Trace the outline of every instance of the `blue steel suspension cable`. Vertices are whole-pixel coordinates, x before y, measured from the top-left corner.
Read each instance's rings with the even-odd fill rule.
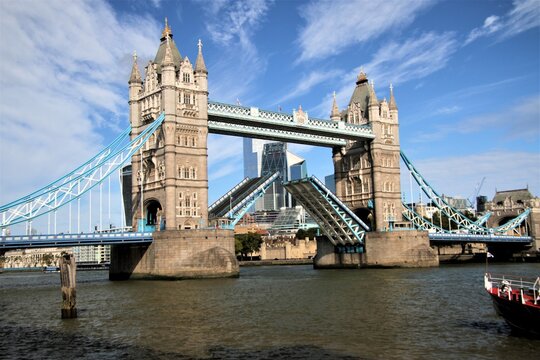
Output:
[[[114,151],[125,139],[129,137],[131,127],[128,127],[105,148],[93,157],[75,169],[43,187],[31,193],[4,205],[0,206],[0,212],[8,208],[25,202],[43,194],[53,190],[61,186],[74,174],[88,166],[97,159],[101,159],[96,164],[92,165],[93,167],[98,165],[104,161],[104,154]]]
[[[59,187],[54,188],[47,192],[42,193],[42,196],[49,194],[48,199],[40,199],[36,196],[25,202],[15,209],[12,209],[15,205],[8,208],[4,206],[0,212],[2,216],[0,228],[6,227],[10,225],[30,220],[55,210],[79,198],[84,194],[100,183],[114,171],[115,171],[140,148],[157,129],[162,123],[164,119],[164,112],[159,117],[147,127],[134,139],[128,144],[108,155],[94,166],[70,180],[66,189]],[[92,179],[102,166],[109,164],[109,169],[97,180]],[[79,192],[74,194],[72,191],[79,180],[87,180],[81,191],[78,185]],[[57,196],[60,192],[63,195],[59,202]],[[122,159],[118,162],[117,157],[122,154]],[[70,198],[64,202],[68,194]],[[122,153],[129,149],[126,155]],[[48,209],[42,211],[44,207]],[[31,208],[32,202],[34,206]],[[8,216],[6,220],[6,212]],[[112,161],[112,163],[107,162]]]

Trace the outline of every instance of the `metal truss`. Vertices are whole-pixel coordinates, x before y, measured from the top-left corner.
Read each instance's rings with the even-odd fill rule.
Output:
[[[458,242],[465,243],[472,243],[476,242],[481,243],[530,243],[532,239],[530,236],[502,235],[497,235],[492,233],[488,234],[473,234],[469,233],[465,230],[460,230],[450,231],[442,228],[434,224],[417,213],[405,204],[402,204],[404,208],[403,214],[406,219],[410,221],[416,229],[429,231],[428,236],[431,242],[449,242],[454,243]],[[484,216],[487,221],[488,216]],[[491,213],[485,214],[490,215]]]
[[[347,142],[342,139],[310,134],[304,134],[289,130],[264,128],[241,124],[234,124],[210,120],[208,122],[208,128],[210,133],[235,136],[246,136],[256,138],[271,140],[279,140],[281,141],[309,145],[330,147],[339,146],[346,146]]]
[[[234,205],[224,214],[220,213],[214,214],[215,218],[224,216],[224,215],[230,219],[230,223],[223,227],[233,229],[235,226],[255,203],[257,199],[263,196],[272,183],[280,177],[280,172],[276,172],[267,176],[259,178],[259,180],[241,196],[240,201],[235,201]],[[240,184],[235,187],[238,191]],[[229,196],[233,194],[232,192],[228,192]],[[227,199],[227,195],[219,199],[223,198]],[[215,209],[220,206],[217,205],[213,208]],[[221,204],[224,203],[222,199]]]
[[[403,209],[402,213],[405,218],[412,223],[415,229],[421,230],[425,230],[431,233],[432,232],[443,233],[448,231],[432,223],[414,211],[414,210],[404,203],[402,203]]]
[[[124,135],[130,131],[125,131],[107,149],[101,152],[83,165],[57,180],[35,192],[1,207],[1,228],[33,219],[49,212],[54,211],[72,201],[77,199],[97,185],[122,166],[126,161],[130,160],[132,155],[141,148],[148,139],[158,128],[162,123],[165,117],[163,112],[155,121],[151,123],[136,137],[127,144],[122,145],[120,140],[126,140]]]
[[[0,213],[7,209],[26,202],[39,196],[59,188],[70,181],[74,177],[82,174],[104,162],[110,154],[118,150],[121,146],[125,146],[124,144],[130,136],[131,127],[128,127],[115,139],[105,148],[89,160],[72,171],[47,185],[23,197],[1,206],[0,207]]]
[[[370,140],[375,138],[370,125],[359,125],[346,123],[342,121],[334,121],[310,118],[304,113],[303,118],[296,114],[291,114],[262,110],[255,107],[247,107],[208,101],[208,111],[209,123],[212,123],[215,131],[219,130],[223,131],[228,128],[229,132],[237,132],[244,135],[250,130],[250,135],[269,136],[273,138],[277,135],[283,136],[282,140],[287,140],[287,136],[291,136],[294,134],[301,134],[308,135],[314,140],[321,138],[338,139],[342,141],[346,140],[357,140],[366,139]],[[291,142],[297,141],[302,139],[293,136]],[[326,146],[325,143],[318,143],[314,141],[311,143]],[[242,126],[227,126],[233,124]],[[216,124],[222,123],[221,127]]]
[[[402,159],[416,181],[424,193],[432,200],[433,204],[449,218],[449,220],[457,224],[458,229],[464,229],[471,233],[484,234],[501,234],[514,229],[529,215],[531,209],[526,209],[523,213],[519,215],[505,224],[496,228],[488,228],[483,226],[478,222],[474,222],[452,207],[434,190],[415,168],[402,151],[400,153]]]
[[[209,206],[208,211],[209,214],[213,213],[213,211],[217,208],[221,206],[229,200],[235,192],[251,180],[248,176],[239,183],[230,190],[224,195],[217,200],[211,205]]]
[[[489,218],[491,217],[492,213],[493,212],[488,212],[481,217],[475,222],[476,224],[481,226],[486,223]]]
[[[322,231],[334,245],[359,244],[363,244],[365,232],[370,230],[368,226],[362,221],[343,203],[313,175],[312,177],[285,183],[284,186],[315,220]]]

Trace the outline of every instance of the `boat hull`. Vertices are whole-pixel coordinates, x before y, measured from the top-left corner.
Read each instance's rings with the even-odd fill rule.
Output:
[[[493,302],[494,307],[498,315],[502,316],[509,325],[515,330],[522,333],[527,333],[536,337],[540,337],[540,309],[537,307],[529,306],[525,305],[518,301],[513,301],[499,297],[496,295],[489,293],[490,296]]]

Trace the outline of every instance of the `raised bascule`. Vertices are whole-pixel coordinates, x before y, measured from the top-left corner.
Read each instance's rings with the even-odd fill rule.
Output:
[[[74,171],[27,196],[0,207],[3,230],[16,223],[28,222],[44,214],[56,214],[57,209],[67,206],[80,202],[81,197],[127,164],[131,167],[130,185],[123,190],[127,216],[132,227],[131,232],[82,234],[80,230],[59,234],[42,235],[2,236],[1,249],[100,244],[111,244],[110,279],[145,278],[190,278],[239,276],[239,269],[234,247],[234,225],[273,181],[279,181],[279,173],[256,179],[245,179],[212,205],[208,207],[208,186],[207,137],[211,133],[267,139],[329,147],[332,153],[336,193],[331,193],[315,176],[283,184],[284,186],[317,222],[323,234],[317,240],[317,254],[313,266],[321,268],[366,267],[413,267],[438,266],[438,253],[429,245],[455,243],[530,244],[539,231],[539,213],[526,209],[518,212],[516,217],[497,227],[487,228],[482,221],[473,222],[454,209],[432,189],[400,149],[398,109],[391,84],[389,100],[379,100],[365,72],[360,71],[349,105],[341,112],[334,98],[329,120],[311,118],[301,107],[291,114],[208,101],[208,76],[200,40],[194,66],[186,56],[182,57],[173,39],[173,33],[166,22],[155,58],[146,65],[142,77],[135,54],[129,82],[129,128],[104,150]],[[404,163],[411,175],[431,201],[455,226],[452,230],[441,229],[402,201],[400,180],[400,162]],[[529,222],[530,236],[515,235],[515,230],[522,222]]]

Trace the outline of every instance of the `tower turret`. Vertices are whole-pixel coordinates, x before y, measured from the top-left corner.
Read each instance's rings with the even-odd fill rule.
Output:
[[[389,105],[390,117],[396,122],[398,122],[398,110],[395,99],[393,90],[393,86],[394,85],[390,84],[390,98]]]
[[[334,90],[333,95],[333,103],[331,112],[330,116],[331,120],[336,121],[342,120],[341,119],[341,115],[340,117],[339,109],[337,105],[336,98],[336,94]]]
[[[369,91],[368,111],[368,115],[370,122],[373,122],[379,120],[379,105],[375,92],[373,79],[369,87],[368,85]]]
[[[140,72],[138,68],[136,51],[133,55],[133,64],[131,73],[130,78],[128,82],[129,86],[129,95],[130,117],[130,123],[135,132],[139,125],[140,111],[139,106],[138,99],[142,90],[142,80]]]

